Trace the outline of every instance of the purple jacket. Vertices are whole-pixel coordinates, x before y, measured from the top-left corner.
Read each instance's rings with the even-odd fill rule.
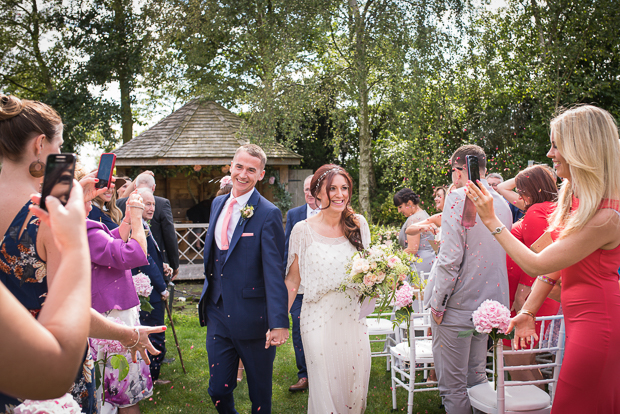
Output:
[[[130,239],[127,243],[121,239],[118,228],[111,231],[102,223],[87,219],[87,231],[91,260],[92,282],[92,307],[99,312],[103,313],[113,309],[124,310],[140,305],[135,289],[130,269],[148,264],[148,258],[137,241]]]

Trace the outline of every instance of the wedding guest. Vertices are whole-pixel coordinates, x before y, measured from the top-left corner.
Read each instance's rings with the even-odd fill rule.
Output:
[[[92,307],[107,318],[114,321],[119,320],[129,327],[139,326],[139,302],[130,269],[141,266],[148,265],[146,237],[142,221],[142,213],[145,209],[142,197],[135,191],[127,200],[125,217],[118,228],[110,231],[104,224],[87,219],[87,231],[90,249],[92,281]],[[137,362],[129,364],[129,373],[122,381],[117,377],[118,371],[113,370],[111,361],[106,362],[106,381],[105,386],[106,402],[118,407],[121,414],[139,412],[138,402],[152,395],[153,383],[146,361],[139,358]],[[104,349],[100,346],[94,348],[98,360],[105,358]]]
[[[302,307],[304,290],[303,286],[300,282],[294,302],[290,308],[290,312],[292,321],[292,333],[296,362],[298,370],[298,379],[297,383],[290,386],[289,391],[294,392],[307,390],[309,385],[308,378],[307,369],[300,329],[300,316]],[[294,208],[288,211],[286,217],[285,240],[285,260],[288,259],[289,242],[291,231],[298,222],[314,216],[319,213],[320,208],[316,203],[316,199],[312,194],[310,185],[313,175],[309,175],[304,181],[304,194],[306,203],[299,207]]]
[[[164,279],[164,275],[167,270],[171,272],[171,270],[163,260],[163,256],[159,248],[152,235],[148,230],[148,226],[147,222],[152,219],[156,207],[154,197],[151,191],[146,188],[141,188],[136,191],[142,198],[144,206],[142,213],[142,223],[145,230],[147,246],[147,253],[148,265],[136,267],[132,269],[132,274],[135,275],[141,272],[149,277],[153,289],[149,298],[149,302],[153,308],[150,312],[140,310],[140,324],[146,326],[158,326],[165,325],[165,301],[169,298],[169,293]],[[156,385],[163,385],[168,384],[172,381],[159,378],[162,363],[166,354],[165,337],[165,332],[151,334],[150,339],[153,345],[160,353],[156,355],[149,354],[151,361],[149,368],[152,379]]]
[[[557,198],[557,190],[555,174],[548,166],[536,165],[519,172],[514,179],[510,180],[515,182],[520,197],[524,202],[525,217],[513,225],[511,232],[519,241],[529,247],[533,245],[545,232],[548,226],[548,218],[555,208],[555,202]],[[531,291],[531,287],[535,279],[526,273],[513,261],[511,257],[507,255],[507,265],[511,311],[513,317],[519,312]],[[522,355],[505,355],[506,365],[536,365],[535,354],[526,354]],[[543,378],[539,369],[515,371],[511,372],[512,380],[518,381],[537,380]],[[558,314],[560,304],[548,297],[538,312],[538,316],[550,316]],[[504,346],[511,350],[511,340],[504,340]],[[541,323],[537,323],[538,330]]]
[[[510,328],[517,327],[514,342],[515,348],[526,347],[532,335],[538,340],[533,319],[559,276],[551,274],[560,270],[562,281],[562,305],[566,326],[566,340],[564,357],[552,408],[552,414],[593,413],[611,413],[620,411],[620,381],[617,374],[620,370],[620,354],[616,351],[620,339],[620,290],[617,270],[620,264],[620,148],[617,123],[607,111],[590,105],[582,105],[566,111],[551,121],[551,148],[546,156],[552,159],[557,175],[563,179],[556,209],[551,215],[549,231],[559,233],[555,241],[539,253],[534,253],[508,232],[494,229],[502,229],[502,224],[496,217],[489,192],[468,183],[468,196],[475,204],[482,221],[517,264],[528,274],[539,275],[530,295],[517,317],[512,320]]]
[[[330,163],[317,169],[310,183],[311,193],[320,207],[320,213],[297,223],[291,232],[288,256],[286,281],[289,309],[297,297],[297,290],[302,280],[304,285],[304,296],[300,319],[300,328],[307,362],[308,376],[313,382],[309,389],[308,414],[341,413],[359,414],[365,412],[370,372],[370,346],[367,326],[364,318],[360,319],[360,304],[354,291],[343,292],[339,287],[347,275],[345,266],[354,253],[370,246],[370,230],[363,216],[355,214],[350,206],[352,191],[352,178],[343,168]]]
[[[446,187],[442,185],[435,188],[433,192],[433,196],[435,204],[435,208],[440,212],[442,212],[444,208],[445,200],[447,194],[447,190]]]
[[[116,205],[116,194],[115,187],[111,186],[101,195],[96,197],[92,202],[92,209],[88,216],[89,220],[98,221],[102,223],[111,230],[117,228],[120,224],[123,217],[123,213]]]
[[[88,243],[86,237],[84,202],[82,188],[75,182],[66,208],[52,195],[46,199],[47,212],[33,206],[30,210],[49,228],[58,248],[63,251],[54,285],[48,291],[45,306],[38,315],[38,319],[34,319],[31,314],[9,291],[4,284],[0,283],[0,353],[11,358],[4,358],[0,378],[0,391],[19,398],[40,399],[57,398],[68,392],[84,360],[84,346],[86,342],[90,323],[90,277]],[[3,279],[9,277],[5,262],[0,260],[0,273]],[[0,215],[0,225],[3,229],[9,225],[7,215]],[[6,180],[0,178],[0,189],[5,190]],[[5,250],[9,247],[6,240],[1,244]],[[6,207],[5,202],[0,200],[0,207]]]
[[[522,199],[519,198],[512,190],[514,187],[509,190],[510,192],[506,191],[506,186],[505,186],[503,177],[497,173],[491,173],[487,175],[487,181],[492,189],[493,189],[499,193],[505,198],[509,205],[512,215],[514,224],[524,216],[525,206]]]
[[[488,381],[485,372],[488,334],[463,338],[458,337],[459,332],[474,328],[471,315],[485,299],[492,299],[508,306],[508,283],[506,267],[506,253],[498,244],[493,242],[493,237],[478,218],[472,228],[463,227],[462,220],[465,201],[464,187],[468,179],[465,156],[470,155],[477,157],[482,185],[490,188],[484,178],[486,173],[486,156],[482,148],[474,145],[466,145],[457,149],[450,159],[452,178],[455,189],[447,197],[442,218],[442,244],[436,267],[430,300],[432,316],[433,353],[440,395],[448,413],[472,413],[466,388]],[[512,218],[507,203],[496,191],[491,191],[493,203],[502,223],[510,229]]]
[[[407,219],[400,230],[399,239],[399,243],[406,253],[417,255],[423,262],[415,264],[418,271],[429,272],[435,259],[435,253],[429,242],[435,238],[429,234],[419,234],[410,236],[405,233],[406,229],[411,225],[419,222],[428,219],[429,215],[420,206],[420,197],[408,188],[403,188],[396,193],[393,197],[394,204],[398,209],[399,213],[403,214]]]
[[[0,191],[13,196],[0,198],[0,209],[5,231],[4,244],[5,254],[0,255],[2,281],[8,289],[33,316],[38,316],[47,297],[49,287],[53,289],[61,259],[60,251],[46,222],[32,216],[29,211],[31,194],[38,193],[45,168],[41,159],[46,160],[49,154],[59,153],[62,142],[62,120],[52,108],[40,102],[19,99],[14,96],[0,95],[0,155],[3,163],[0,175]],[[152,349],[146,332],[156,332],[166,328],[140,328],[136,330],[107,320],[91,308],[89,337],[117,340],[130,349],[134,360],[138,351],[146,358],[146,349]],[[83,349],[83,365],[70,392],[86,414],[96,411],[95,391],[92,376],[94,363],[86,343]],[[84,191],[84,199],[90,200],[106,191],[94,189],[96,178],[92,174],[80,181]],[[20,403],[16,398],[0,394],[0,412],[12,412],[14,407]],[[38,203],[38,196],[33,200]]]
[[[179,258],[178,245],[170,201],[164,197],[155,196],[156,207],[154,216],[150,223],[150,228],[154,238],[163,253],[164,260],[173,270],[172,281],[177,277],[179,270]],[[155,194],[156,182],[153,173],[148,171],[137,176],[135,181],[130,184],[127,191],[140,188],[148,188]],[[117,201],[117,206],[123,211],[127,198],[122,198]]]

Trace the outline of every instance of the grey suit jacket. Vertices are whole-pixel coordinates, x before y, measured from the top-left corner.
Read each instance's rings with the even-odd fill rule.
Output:
[[[430,306],[439,311],[450,310],[460,311],[465,315],[476,310],[485,299],[493,299],[509,307],[509,293],[505,252],[477,215],[475,226],[467,230],[461,224],[465,196],[463,187],[450,193],[446,200],[442,218],[442,243],[435,270]],[[501,195],[490,188],[486,180],[480,180],[493,196],[495,214],[506,227],[505,231],[511,231],[512,219],[511,211]]]

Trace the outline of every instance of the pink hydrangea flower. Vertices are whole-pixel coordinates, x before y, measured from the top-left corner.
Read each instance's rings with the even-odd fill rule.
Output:
[[[151,293],[153,288],[152,289],[151,283],[149,277],[142,273],[137,273],[133,278],[134,286],[138,295],[145,297],[149,297]]]
[[[398,264],[402,263],[401,262],[400,258],[399,258],[395,256],[390,256],[387,260],[387,266],[390,268],[392,268]]]
[[[402,308],[406,307],[412,304],[414,295],[414,289],[406,282],[396,291],[395,298],[395,306]]]
[[[490,333],[495,328],[497,328],[499,333],[506,333],[510,320],[510,312],[508,308],[497,301],[491,300],[485,300],[473,314],[472,317],[476,331],[482,333]]]

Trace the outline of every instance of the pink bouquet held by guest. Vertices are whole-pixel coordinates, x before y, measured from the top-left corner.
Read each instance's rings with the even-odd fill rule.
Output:
[[[496,390],[497,384],[497,347],[502,346],[499,339],[513,339],[514,335],[514,331],[506,335],[510,321],[510,311],[507,307],[496,301],[487,299],[481,304],[477,310],[473,312],[472,317],[475,329],[459,332],[458,337],[467,337],[473,334],[474,335],[488,334],[493,341],[494,357],[494,387]]]
[[[77,402],[72,397],[70,394],[66,394],[58,399],[42,400],[26,400],[21,404],[15,408],[14,413],[17,414],[81,414],[81,409]]]
[[[150,281],[149,277],[144,274],[140,272],[133,276],[133,281],[135,289],[140,301],[140,306],[141,310],[146,312],[150,312],[154,309],[149,300],[153,288]]]

